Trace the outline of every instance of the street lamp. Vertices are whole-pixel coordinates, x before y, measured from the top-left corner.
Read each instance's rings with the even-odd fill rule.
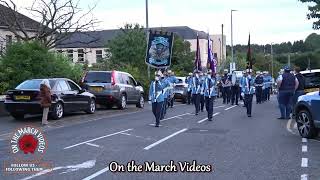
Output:
[[[223,56],[222,49],[222,42],[220,38],[219,38],[220,52],[220,61],[218,62],[222,62],[222,54]],[[217,62],[217,64],[218,64],[218,63]]]
[[[229,67],[231,68],[233,66],[234,62],[234,58],[233,43],[233,12],[238,10],[233,10],[232,8],[231,13],[231,49],[232,53],[231,51],[232,58],[231,62],[232,64],[233,65]],[[230,73],[232,70],[234,69],[230,69]]]
[[[273,47],[272,49],[273,42],[271,42],[271,65],[272,67],[271,68],[272,74],[271,74],[273,78]]]
[[[149,30],[149,26],[148,11],[148,0],[145,1],[146,7],[146,31],[148,34]],[[147,69],[148,75],[149,80],[150,78],[150,66],[148,66]],[[148,42],[148,39],[147,40]]]

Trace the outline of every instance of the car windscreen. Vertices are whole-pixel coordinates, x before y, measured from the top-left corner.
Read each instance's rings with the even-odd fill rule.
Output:
[[[27,80],[22,83],[15,88],[16,89],[22,89],[26,90],[31,89],[29,90],[33,89],[32,90],[36,89],[40,89],[40,85],[42,81],[41,79],[36,79],[38,80]],[[49,82],[52,89],[55,83],[55,80],[49,80]]]
[[[305,88],[313,88],[320,87],[320,72],[315,72],[313,73],[307,73],[302,75],[305,77]]]
[[[88,72],[85,77],[84,79],[84,83],[111,83],[111,73],[109,72]]]

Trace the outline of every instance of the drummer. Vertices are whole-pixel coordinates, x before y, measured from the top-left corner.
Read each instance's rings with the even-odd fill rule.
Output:
[[[236,75],[235,71],[233,71],[232,74],[232,79],[231,94],[231,104],[233,105],[235,105],[233,104],[238,105],[238,103],[240,92],[240,87],[239,85],[240,83]]]

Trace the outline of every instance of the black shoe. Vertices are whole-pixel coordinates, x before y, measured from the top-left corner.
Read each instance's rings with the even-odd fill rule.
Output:
[[[195,115],[198,115],[198,113],[195,113]]]
[[[240,104],[236,103],[236,107],[237,106]]]
[[[284,117],[280,117],[276,119],[282,120],[285,119]]]
[[[251,114],[248,114],[248,117],[252,117]]]
[[[208,120],[208,121],[212,121],[212,118],[211,118],[209,119]]]
[[[201,110],[201,112],[204,112],[204,110]]]
[[[159,127],[159,125],[155,125],[155,127]]]

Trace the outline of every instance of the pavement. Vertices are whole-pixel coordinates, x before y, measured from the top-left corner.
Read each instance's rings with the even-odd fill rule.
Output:
[[[95,115],[88,115],[81,113],[72,114],[58,121],[50,121],[49,126],[40,126],[40,116],[29,117],[23,121],[16,121],[9,117],[0,117],[0,162],[6,162],[14,160],[10,152],[9,141],[15,128],[28,124],[42,129],[47,139],[47,150],[41,161],[51,162],[52,168],[35,173],[23,174],[0,174],[0,179],[11,180],[11,179],[60,180],[88,180],[92,179],[101,180],[107,179],[168,180],[172,179],[177,180],[210,180],[214,179],[221,180],[270,180],[278,179],[283,180],[287,179],[320,180],[320,138],[311,140],[303,139],[299,136],[294,120],[277,120],[279,114],[274,96],[270,101],[260,105],[253,104],[252,118],[246,117],[245,108],[240,106],[223,105],[220,98],[214,103],[214,117],[212,123],[206,120],[206,111],[195,117],[193,106],[176,103],[175,107],[169,109],[166,117],[159,128],[154,127],[154,118],[149,104],[143,109],[138,109],[132,106],[125,110],[109,110],[99,109]],[[135,163],[136,171],[142,170],[137,166],[146,164],[163,165],[170,164],[170,160],[177,168],[177,172],[172,172],[175,168],[167,169],[163,166],[157,166],[152,170],[161,172],[129,172],[128,163]],[[204,172],[182,172],[182,167],[188,167],[189,171],[197,170],[193,163],[199,166]]]

